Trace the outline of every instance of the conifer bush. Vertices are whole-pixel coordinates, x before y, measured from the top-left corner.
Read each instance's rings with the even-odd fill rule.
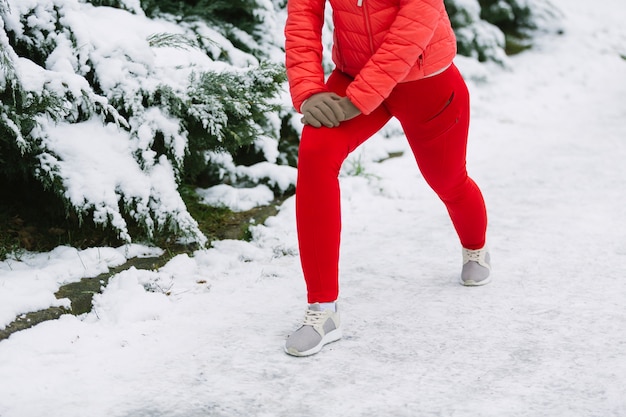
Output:
[[[198,20],[154,24],[155,28],[168,27],[174,34],[170,37],[138,36],[132,39],[120,39],[109,33],[95,34],[99,17],[116,22],[120,27],[145,24],[145,17],[137,2],[130,0],[93,0],[92,5],[113,7],[105,11],[75,0],[2,0],[0,11],[1,78],[0,139],[0,174],[5,181],[14,181],[17,175],[36,178],[44,187],[54,190],[71,211],[117,230],[122,239],[130,241],[129,222],[139,225],[144,234],[170,233],[203,243],[204,239],[177,192],[178,185],[206,168],[208,151],[236,152],[241,146],[252,145],[261,137],[272,137],[277,140],[279,127],[272,116],[280,107],[274,100],[285,79],[281,64],[260,61],[253,55],[240,52],[220,33]],[[126,164],[130,159],[145,186],[138,189],[126,177],[102,182],[102,190],[87,190],[85,168],[76,163],[75,147],[68,147],[69,137],[80,127],[113,132],[127,141]],[[169,64],[159,50],[168,49],[183,65]],[[88,28],[83,16],[92,17],[97,25]]]
[[[445,4],[456,34],[459,54],[475,58],[482,62],[493,61],[502,64],[506,61],[506,55],[517,53],[531,46],[533,32],[540,30],[551,30],[556,24],[558,12],[547,0],[445,0]]]

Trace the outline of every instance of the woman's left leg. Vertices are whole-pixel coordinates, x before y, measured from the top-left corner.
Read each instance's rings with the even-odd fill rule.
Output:
[[[487,215],[482,193],[476,184],[468,175],[466,169],[466,151],[469,122],[469,94],[465,83],[456,67],[453,65],[442,73],[433,77],[411,82],[399,84],[385,104],[392,114],[402,123],[404,130],[421,172],[427,182],[445,204],[463,247],[472,250],[480,249],[485,246],[487,222]]]

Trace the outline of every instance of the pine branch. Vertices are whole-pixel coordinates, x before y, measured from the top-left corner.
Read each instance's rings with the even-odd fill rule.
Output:
[[[169,47],[186,50],[195,48],[199,48],[197,41],[186,36],[181,34],[167,33],[156,33],[149,36],[147,40],[150,46],[160,48],[165,47]]]

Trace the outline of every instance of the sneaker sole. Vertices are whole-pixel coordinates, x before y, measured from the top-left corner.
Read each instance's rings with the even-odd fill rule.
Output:
[[[317,353],[321,350],[324,345],[334,342],[342,338],[342,332],[340,327],[326,334],[317,345],[310,349],[302,352],[296,350],[292,348],[288,349],[285,344],[284,349],[286,353],[293,356],[302,357],[309,356]]]
[[[462,278],[459,280],[461,285],[472,287],[485,285],[491,282],[491,276],[489,276],[485,279],[480,281],[469,280],[465,281]]]

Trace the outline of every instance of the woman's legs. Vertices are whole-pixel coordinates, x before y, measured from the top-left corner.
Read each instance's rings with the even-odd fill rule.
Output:
[[[335,301],[338,295],[338,268],[341,224],[340,195],[338,176],[342,163],[351,152],[380,129],[390,118],[392,114],[400,120],[421,172],[427,182],[445,204],[463,247],[469,249],[481,249],[485,243],[487,216],[482,194],[472,179],[468,177],[466,169],[466,151],[469,120],[469,95],[466,86],[457,68],[453,66],[440,75],[413,82],[399,84],[382,106],[368,116],[361,115],[334,128],[304,126],[299,151],[296,191],[296,215],[301,262],[306,283],[309,303]],[[336,71],[328,80],[328,88],[340,95],[345,95],[345,89],[352,79]]]
[[[296,217],[301,263],[306,283],[309,303],[335,301],[338,296],[338,268],[341,224],[340,193],[338,177],[341,165],[350,153],[385,125],[391,116],[383,106],[368,115],[362,115],[345,122],[334,128],[304,126],[298,152],[298,175],[296,187]],[[330,90],[345,96],[345,89],[352,80],[344,74],[335,71],[329,78],[327,84]]]
[[[479,188],[467,174],[466,167],[466,151],[469,122],[469,96],[465,82],[454,65],[438,76],[407,83],[399,84],[384,104],[401,123],[421,172],[427,182],[445,204],[463,247],[469,249],[480,249],[485,245],[487,221],[487,216],[483,197]]]
[[[446,205],[463,246],[468,249],[478,249],[484,246],[487,220],[483,198],[476,184],[466,175],[465,160],[469,119],[469,97],[466,86],[456,68],[453,66],[440,75],[422,80],[398,85],[384,105],[368,116],[361,115],[334,128],[304,126],[299,150],[298,173],[296,188],[296,215],[301,262],[307,286],[309,306],[303,324],[285,341],[285,352],[297,356],[307,356],[316,353],[326,344],[342,338],[338,313],[316,304],[335,301],[338,296],[338,267],[341,224],[340,195],[338,176],[342,164],[348,154],[382,127],[394,115],[400,120],[424,178]],[[469,250],[467,256],[472,259],[463,267],[462,278],[463,285],[481,285],[488,282],[489,266],[481,265],[478,255],[485,256],[481,251]],[[340,73],[333,73],[328,81],[329,88],[341,96],[345,95],[345,89],[351,80]],[[470,271],[468,266],[477,267]]]

